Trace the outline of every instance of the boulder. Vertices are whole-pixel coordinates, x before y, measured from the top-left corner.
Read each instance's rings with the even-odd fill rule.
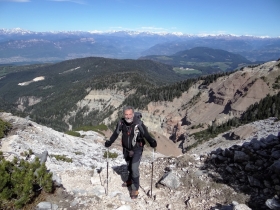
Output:
[[[45,151],[41,154],[36,154],[34,155],[40,159],[40,162],[41,164],[46,162],[47,160],[48,155],[48,151]]]
[[[271,171],[279,175],[280,173],[280,160],[278,160],[274,162],[269,168]]]
[[[248,176],[248,180],[251,186],[256,187],[262,187],[261,182],[257,179],[252,176]]]
[[[256,139],[252,139],[252,141],[250,143],[251,146],[255,151],[260,150],[260,149],[265,147],[265,144],[263,142],[259,141]]]
[[[280,157],[280,150],[275,150],[277,151],[273,151],[271,155],[271,157],[273,157],[275,159],[279,159]]]
[[[115,210],[131,210],[131,207],[128,205],[124,205],[120,207]]]
[[[61,179],[58,174],[54,173],[53,174],[52,179],[54,183],[55,186],[57,187],[61,187],[62,186],[62,182]]]
[[[242,204],[237,204],[239,205],[235,205],[233,208],[233,210],[250,210],[252,209],[247,206],[248,205]]]
[[[234,161],[237,162],[244,162],[249,160],[249,156],[244,153],[245,152],[239,151],[235,151],[234,154]]]
[[[57,210],[58,208],[59,207],[55,204],[53,204],[49,202],[40,202],[36,207],[35,209],[38,210]]]
[[[160,182],[162,184],[172,189],[177,189],[180,185],[180,181],[179,177],[175,174],[171,172],[167,173],[165,173]]]

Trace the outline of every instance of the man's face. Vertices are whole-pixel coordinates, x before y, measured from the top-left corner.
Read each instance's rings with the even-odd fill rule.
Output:
[[[124,113],[124,117],[126,121],[126,122],[131,123],[133,120],[134,114],[132,109],[127,109],[129,110],[125,110]]]

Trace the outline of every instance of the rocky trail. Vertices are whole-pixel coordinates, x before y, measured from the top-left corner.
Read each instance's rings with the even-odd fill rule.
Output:
[[[247,125],[248,131],[238,140],[227,140],[224,133],[185,154],[177,156],[168,156],[155,152],[152,192],[151,196],[151,187],[152,153],[148,148],[143,153],[142,161],[140,165],[140,186],[138,199],[132,201],[129,195],[129,188],[120,187],[127,174],[125,162],[122,157],[122,152],[115,147],[109,150],[119,156],[113,159],[109,157],[108,192],[107,191],[107,162],[103,155],[106,150],[103,137],[94,132],[82,132],[83,138],[69,136],[26,119],[17,117],[7,113],[0,113],[0,117],[13,125],[13,129],[9,135],[1,140],[1,150],[10,161],[15,156],[19,156],[30,149],[38,155],[48,150],[48,157],[46,163],[47,168],[53,173],[53,179],[58,187],[54,194],[43,194],[32,204],[24,209],[90,209],[95,210],[116,209],[120,210],[141,209],[149,210],[160,209],[182,209],[201,210],[206,209],[228,210],[237,209],[242,210],[251,209],[244,203],[251,203],[252,193],[245,190],[240,190],[229,183],[225,183],[220,180],[223,175],[218,168],[212,167],[217,157],[222,157],[228,147],[234,153],[234,145],[239,145],[242,152],[243,145],[248,145],[252,140],[265,142],[275,138],[279,130],[280,122],[273,119],[269,119],[252,123]],[[262,201],[259,209],[267,209],[264,204],[266,198],[272,197],[272,192],[277,192],[280,178],[276,173],[273,180],[267,180],[271,186],[261,186],[249,188],[252,192],[258,188],[258,194],[263,197],[258,200]],[[248,160],[241,160],[245,163],[230,163],[232,157],[228,156],[223,162],[227,161],[233,171],[235,166],[240,168],[247,164]],[[56,159],[56,155],[63,155],[72,161],[67,162]],[[263,147],[262,152],[272,153],[280,150]],[[275,158],[269,157],[274,164],[280,161],[275,152]],[[220,170],[226,171],[224,164],[219,166]],[[279,148],[280,142],[276,142],[273,147]],[[280,170],[277,164],[275,169]],[[235,134],[239,134],[236,129]]]

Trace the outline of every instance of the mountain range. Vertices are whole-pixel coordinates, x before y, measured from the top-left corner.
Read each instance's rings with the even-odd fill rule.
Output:
[[[232,209],[245,208],[244,202],[254,209],[266,209],[265,201],[280,192],[279,183],[280,158],[279,140],[275,138],[279,129],[280,107],[280,59],[259,63],[253,63],[242,56],[222,49],[216,49],[204,46],[176,51],[170,55],[159,55],[136,59],[122,59],[98,57],[77,58],[55,62],[26,65],[0,65],[0,118],[12,124],[12,129],[6,137],[1,140],[1,155],[9,160],[16,156],[31,162],[34,157],[49,151],[49,156],[46,162],[49,171],[53,173],[53,179],[58,187],[54,195],[44,195],[30,205],[56,206],[60,208],[69,208],[88,209],[92,208],[115,209],[152,209],[157,206],[161,209],[202,209]],[[124,161],[121,157],[121,141],[117,141],[109,151],[116,152],[117,158],[111,161],[109,173],[110,195],[105,197],[105,177],[104,140],[110,136],[120,116],[124,105],[131,105],[143,115],[142,119],[151,134],[158,142],[154,173],[154,199],[150,198],[150,165],[151,149],[146,147],[143,153],[143,160],[141,166],[141,192],[138,202],[131,202],[127,189],[121,187],[121,179]],[[191,61],[197,64],[209,63],[213,64],[222,63],[225,69],[221,71],[209,73],[190,78],[187,74],[176,73],[177,67],[182,71],[193,71],[189,65]],[[32,41],[30,46],[26,44],[33,33],[24,32],[28,39],[23,41],[21,33],[15,43],[21,43],[20,47],[31,49],[28,59],[37,53]],[[39,33],[39,37],[49,36],[55,38],[58,33]],[[133,36],[121,33],[114,34],[109,37],[116,40],[121,36]],[[104,132],[87,131],[101,126],[106,128]],[[77,36],[76,32],[67,33],[63,32],[58,36],[73,36]],[[50,40],[43,48],[53,53]],[[225,63],[238,65],[243,64],[233,71],[234,66],[225,68]],[[38,59],[49,58],[42,52]],[[81,45],[79,42],[72,42],[77,44],[72,50]],[[80,138],[66,134],[79,134]],[[169,175],[171,186],[165,179]],[[170,39],[178,35],[167,35]],[[146,34],[145,36],[163,36]],[[14,45],[16,53],[18,45]],[[5,39],[9,34],[0,38]],[[178,188],[173,189],[175,183]]]
[[[150,56],[144,59],[118,59],[98,57],[89,57],[66,60],[61,62],[20,66],[4,65],[0,67],[0,109],[24,116],[29,115],[33,120],[60,131],[65,131],[75,129],[81,126],[96,125],[103,123],[112,128],[120,115],[122,106],[128,104],[132,105],[143,113],[151,130],[158,131],[167,138],[177,141],[186,133],[190,134],[216,124],[224,123],[235,117],[240,118],[249,107],[269,95],[274,96],[279,92],[279,59],[259,64],[253,64],[245,58],[240,55],[223,50],[206,47],[196,47],[189,50],[180,51],[170,56]],[[17,33],[22,40],[22,36],[31,37],[35,35],[55,38],[57,34],[61,37],[77,36],[86,32],[36,33],[31,32],[7,33],[2,29],[2,37],[13,36]],[[204,68],[210,71],[214,68],[218,71],[212,71],[190,78],[188,74],[178,74],[174,66],[180,67],[182,71],[188,72],[192,68],[197,68],[198,62],[202,65],[208,64]],[[115,39],[119,38],[125,42],[124,36],[134,36],[135,40],[145,33],[130,35],[118,32],[108,38]],[[145,34],[149,38],[163,35]],[[167,37],[172,38],[181,36],[168,34]],[[209,62],[213,65],[223,64],[223,66],[209,66]],[[235,72],[231,70],[238,67]],[[103,40],[103,34],[99,34]],[[158,57],[163,58],[159,62]],[[196,64],[190,65],[191,61]],[[231,39],[231,35],[226,38]]]
[[[119,31],[103,33],[94,31],[90,32],[77,31],[61,32],[35,32],[19,29],[10,30],[0,29],[0,64],[20,64],[41,63],[56,62],[69,59],[93,56],[122,59],[127,58],[136,59],[142,56],[153,55],[171,55],[184,50],[188,50],[195,47],[206,47],[223,50],[244,56],[247,59],[251,61],[268,61],[278,59],[280,54],[280,38],[257,37],[249,36],[219,35],[208,35],[201,36],[182,34],[172,34],[166,33],[162,34],[146,32],[128,31]]]
[[[238,70],[189,79],[175,73],[171,66],[148,60],[126,60],[90,57],[69,60],[53,64],[22,66],[4,66],[0,68],[10,73],[3,74],[0,80],[0,109],[25,116],[29,115],[34,121],[61,131],[73,130],[82,126],[98,125],[103,123],[113,129],[117,120],[121,114],[121,107],[128,104],[133,106],[142,113],[146,123],[150,130],[169,138],[175,142],[183,138],[185,134],[190,134],[205,129],[209,126],[224,124],[236,117],[241,118],[249,107],[261,101],[268,95],[273,96],[279,93],[280,81],[279,60],[256,65],[251,65],[243,67]],[[275,101],[275,108],[270,112],[275,116],[279,107]]]
[[[61,89],[57,88],[55,82],[39,90],[31,84],[39,84],[48,78],[41,76],[18,83],[19,87],[33,87],[34,91],[24,89],[20,91],[22,95],[16,103],[17,108],[30,113],[30,116],[23,118],[1,111],[0,118],[13,127],[0,140],[1,146],[0,150],[1,164],[12,163],[22,169],[13,171],[32,171],[24,169],[37,158],[46,164],[46,168],[52,178],[55,189],[52,193],[46,193],[46,186],[36,189],[36,195],[30,191],[26,192],[37,198],[21,204],[26,209],[50,209],[54,208],[75,209],[143,209],[152,210],[157,206],[161,209],[221,209],[268,209],[266,204],[275,194],[279,194],[280,141],[276,134],[279,132],[280,94],[280,60],[243,68],[238,71],[222,75],[212,75],[195,80],[190,80],[155,88],[155,83],[139,86],[144,80],[134,72],[120,73],[119,78],[106,80],[107,74],[93,81],[94,85],[89,89],[90,82],[86,81],[87,94],[70,109],[65,104],[73,104],[73,99],[80,93],[72,91],[87,80],[80,80],[79,85],[67,86]],[[141,185],[137,202],[130,200],[128,189],[120,186],[127,176],[125,161],[122,157],[121,141],[116,141],[108,151],[104,146],[104,141],[111,133],[107,130],[100,133],[84,130],[87,127],[81,127],[75,131],[80,137],[72,136],[68,131],[60,132],[42,125],[52,121],[57,121],[60,114],[66,113],[64,120],[74,126],[81,117],[86,121],[88,115],[91,119],[90,123],[94,123],[95,119],[109,107],[111,111],[103,122],[106,124],[115,118],[122,102],[144,89],[144,94],[140,98],[144,100],[156,89],[160,100],[149,101],[145,109],[140,110],[143,114],[143,121],[158,143],[155,154],[147,145],[144,150],[140,166]],[[59,75],[76,73],[81,69],[77,67],[58,72]],[[236,119],[241,115],[244,120],[251,118],[252,122],[244,125]],[[9,190],[23,188],[21,179],[28,176],[19,176],[19,184]],[[0,205],[4,209],[14,203],[2,202],[3,196]],[[9,81],[15,80],[17,73],[20,79],[21,74],[14,72]],[[10,173],[10,167],[2,167],[4,174]],[[55,110],[48,109],[55,104],[63,104]],[[44,90],[53,89],[45,98],[42,90]],[[21,194],[13,194],[12,201],[18,201],[13,197],[20,198]],[[105,154],[109,151],[112,156],[106,161]],[[57,129],[61,121],[50,125]],[[41,99],[29,94],[43,94]],[[59,67],[66,65],[70,61],[64,61]],[[59,91],[61,97],[52,98]],[[43,109],[39,110],[37,104],[41,104]],[[79,59],[73,62],[85,61],[85,59]],[[266,120],[257,121],[260,116]],[[57,86],[64,86],[62,81]],[[129,86],[134,88],[125,91]],[[180,89],[181,95],[175,92]],[[104,82],[110,80],[110,85]],[[50,118],[45,115],[50,112]],[[201,137],[206,139],[201,143]],[[17,177],[12,175],[2,177]],[[65,82],[70,78],[64,77]],[[43,116],[38,118],[35,114]],[[204,129],[201,133],[196,131]]]
[[[248,60],[244,57],[238,54],[231,53],[227,51],[218,49],[214,49],[206,47],[196,47],[189,50],[180,51],[170,56],[166,55],[153,55],[141,57],[140,59],[147,59],[152,60],[170,65],[176,68],[177,66],[177,71],[180,70],[182,74],[187,74],[191,75],[192,73],[203,74],[203,75],[230,71],[246,65],[252,64],[254,63]]]

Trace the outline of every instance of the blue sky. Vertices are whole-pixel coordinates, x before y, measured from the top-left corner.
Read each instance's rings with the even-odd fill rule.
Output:
[[[280,0],[0,0],[0,28],[6,29],[19,28],[28,30],[41,32],[48,31],[96,31],[130,30],[137,31],[166,32],[180,32],[186,34],[223,34],[246,35],[280,37]]]

